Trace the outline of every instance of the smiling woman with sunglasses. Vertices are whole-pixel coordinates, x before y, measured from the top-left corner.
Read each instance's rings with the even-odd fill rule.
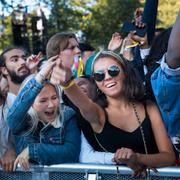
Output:
[[[158,108],[151,102],[144,102],[143,99],[144,94],[142,82],[139,80],[137,75],[131,66],[124,61],[118,54],[110,51],[102,51],[96,55],[92,64],[92,75],[101,93],[101,98],[104,95],[106,101],[105,106],[101,106],[87,98],[78,87],[71,78],[71,73],[69,69],[63,65],[63,61],[59,63],[59,70],[54,69],[51,76],[51,82],[55,84],[61,84],[64,88],[66,94],[71,100],[80,110],[83,116],[91,125],[94,131],[95,137],[98,143],[102,147],[102,151],[115,153],[113,160],[117,163],[125,163],[134,170],[134,176],[146,175],[146,167],[159,167],[171,165],[175,163],[175,157],[170,140],[164,127]]]

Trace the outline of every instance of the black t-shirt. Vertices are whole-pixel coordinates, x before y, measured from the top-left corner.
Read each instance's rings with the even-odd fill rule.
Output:
[[[145,149],[143,140],[141,132],[139,127],[135,130],[132,132],[128,132],[121,129],[112,125],[108,120],[108,116],[106,110],[105,112],[106,118],[104,127],[101,133],[96,133],[96,136],[99,142],[108,152],[112,152],[112,153],[116,152],[116,150],[122,147],[129,148],[133,150],[134,152],[143,153],[145,154]],[[141,125],[143,130],[144,135],[148,153],[156,153],[159,151],[158,150],[154,137],[151,126],[151,123],[146,111],[146,116],[144,120]]]

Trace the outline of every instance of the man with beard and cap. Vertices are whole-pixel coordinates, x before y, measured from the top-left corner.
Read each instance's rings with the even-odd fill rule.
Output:
[[[31,71],[36,67],[39,62],[39,58],[40,54],[31,56],[27,59],[25,50],[23,48],[17,47],[10,47],[6,49],[5,49],[0,56],[0,65],[2,68],[2,73],[7,77],[9,86],[9,91],[14,94],[17,95],[19,88],[21,84],[26,77],[30,75]]]

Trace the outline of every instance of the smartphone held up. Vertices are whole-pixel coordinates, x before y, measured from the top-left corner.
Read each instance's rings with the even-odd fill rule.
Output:
[[[129,33],[131,31],[136,31],[136,34],[141,37],[144,37],[146,33],[147,29],[147,27],[146,26],[142,27],[139,27],[134,24],[135,23],[129,22],[124,22],[123,26],[122,27],[122,32]]]

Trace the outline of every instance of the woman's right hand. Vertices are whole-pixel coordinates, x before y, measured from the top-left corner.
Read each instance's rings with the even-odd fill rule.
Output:
[[[70,68],[65,66],[62,61],[63,60],[59,58],[57,62],[56,66],[54,66],[51,74],[50,82],[55,85],[57,85],[66,86],[72,78],[72,77],[71,69]]]
[[[57,55],[55,56],[54,56],[49,59],[43,64],[41,69],[36,75],[36,77],[35,77],[38,82],[42,83],[51,73],[53,68],[56,64],[58,57],[58,55]]]

